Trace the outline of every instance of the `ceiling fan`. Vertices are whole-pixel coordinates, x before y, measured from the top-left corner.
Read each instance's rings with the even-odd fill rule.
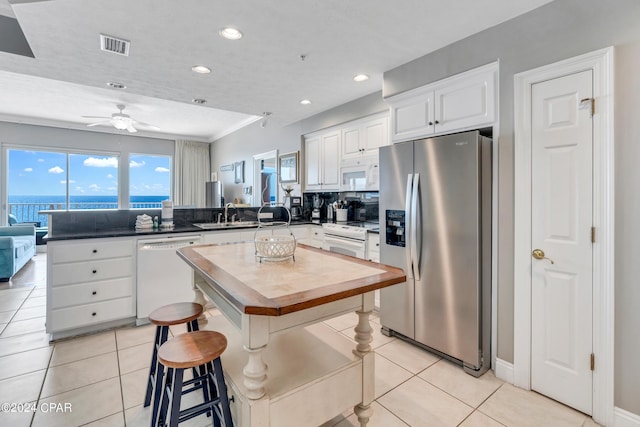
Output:
[[[119,110],[119,113],[113,113],[111,117],[97,116],[82,116],[83,118],[100,119],[105,119],[102,121],[86,125],[90,127],[109,124],[120,130],[126,130],[132,133],[137,132],[137,128],[134,126],[143,126],[153,130],[160,130],[156,126],[133,119],[130,115],[122,113],[126,106],[121,104],[116,106]]]

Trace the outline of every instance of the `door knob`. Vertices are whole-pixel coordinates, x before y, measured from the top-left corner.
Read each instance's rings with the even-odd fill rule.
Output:
[[[532,255],[534,259],[538,260],[547,259],[552,264],[554,264],[554,261],[547,257],[545,257],[545,254],[543,250],[539,249],[535,249],[532,251]]]

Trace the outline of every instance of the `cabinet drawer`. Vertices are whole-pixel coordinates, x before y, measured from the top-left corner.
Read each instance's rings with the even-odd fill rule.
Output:
[[[54,332],[86,326],[101,323],[133,316],[135,315],[135,306],[133,298],[125,298],[84,305],[59,309],[51,310],[51,314],[47,321],[48,325],[47,332]]]
[[[75,263],[56,264],[52,265],[51,286],[56,286],[77,283],[83,283],[117,278],[122,277],[130,277],[134,275],[135,271],[132,256],[125,258],[118,258],[103,260],[97,260]]]
[[[112,280],[102,281],[55,287],[51,291],[51,299],[52,309],[82,304],[88,304],[113,299],[128,297],[132,297],[134,288],[133,283],[133,278],[129,277]]]
[[[119,257],[133,256],[134,248],[133,240],[129,239],[123,240],[111,240],[100,239],[82,243],[64,244],[52,246],[52,250],[50,255],[54,264],[60,263],[112,258]]]

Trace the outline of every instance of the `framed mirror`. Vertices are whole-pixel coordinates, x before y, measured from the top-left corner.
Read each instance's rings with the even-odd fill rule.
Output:
[[[279,156],[279,179],[280,183],[298,183],[298,165],[299,155],[298,151],[295,152],[283,154]]]
[[[240,183],[244,183],[244,161],[238,161],[240,162],[235,162],[234,169],[235,174],[234,177],[234,183],[238,184]]]
[[[278,150],[271,151],[259,154],[253,156],[253,172],[254,170],[252,205],[257,207],[261,207],[266,203],[271,204],[278,201]]]

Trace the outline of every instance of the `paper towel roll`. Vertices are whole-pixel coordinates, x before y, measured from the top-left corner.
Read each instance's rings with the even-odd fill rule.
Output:
[[[164,200],[166,201],[162,201],[162,210],[161,212],[162,222],[172,222],[173,218],[173,204],[171,200]]]

